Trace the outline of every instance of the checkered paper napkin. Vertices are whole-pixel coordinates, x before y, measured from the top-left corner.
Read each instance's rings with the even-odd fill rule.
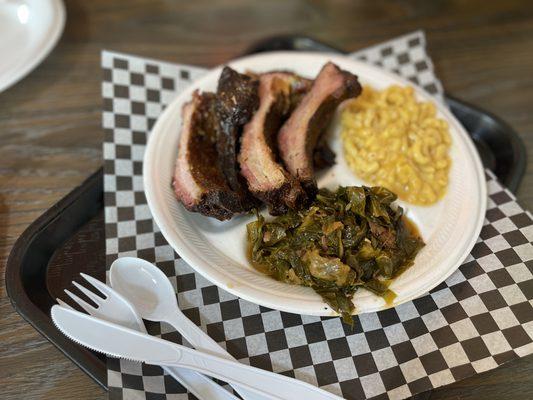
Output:
[[[165,106],[184,88],[206,72],[202,68],[173,64],[105,51],[102,55],[104,112],[105,210],[107,267],[119,256],[137,256],[156,263],[168,276],[176,290],[180,306],[184,313],[241,362],[307,381],[348,399],[399,399],[471,376],[533,352],[533,245],[533,217],[516,202],[513,195],[499,184],[491,173],[487,171],[488,209],[481,235],[470,255],[453,275],[425,296],[392,309],[356,316],[353,330],[336,317],[324,318],[286,313],[265,308],[238,298],[213,285],[197,273],[179,257],[167,243],[154,223],[143,192],[142,165],[147,135]],[[355,58],[379,65],[414,81],[441,99],[443,92],[425,48],[424,33],[416,32],[350,55]],[[158,367],[121,360],[108,359],[109,396],[113,399],[185,399],[193,397]],[[181,344],[181,336],[165,324],[149,323],[149,332]]]

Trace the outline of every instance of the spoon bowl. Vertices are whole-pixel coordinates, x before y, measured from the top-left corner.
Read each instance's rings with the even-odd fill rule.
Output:
[[[168,315],[174,313],[178,306],[175,291],[166,275],[158,268],[151,263],[142,259],[133,257],[121,257],[114,261],[111,267],[109,277],[111,285],[114,289],[129,300],[139,312],[143,318],[152,321],[163,321],[167,319]]]

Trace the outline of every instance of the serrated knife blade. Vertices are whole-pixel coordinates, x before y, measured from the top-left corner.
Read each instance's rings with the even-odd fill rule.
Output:
[[[59,330],[72,340],[93,350],[118,358],[122,358],[154,364],[164,365],[176,363],[180,356],[180,352],[173,343],[115,324],[96,318],[86,314],[57,305],[53,305],[51,312],[52,320]]]

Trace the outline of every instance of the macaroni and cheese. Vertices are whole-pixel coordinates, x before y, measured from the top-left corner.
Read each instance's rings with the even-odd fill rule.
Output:
[[[448,183],[448,174],[451,162],[448,152],[451,144],[448,125],[445,121],[436,116],[436,109],[433,103],[417,101],[412,87],[391,86],[381,92],[365,86],[360,97],[347,103],[342,113],[342,136],[345,158],[349,166],[358,176],[372,184],[386,187],[397,194],[400,198],[413,204],[428,205],[435,203],[445,194]]]

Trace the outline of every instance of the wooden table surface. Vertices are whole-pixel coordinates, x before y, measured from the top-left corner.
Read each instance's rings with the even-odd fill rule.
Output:
[[[533,154],[533,3],[526,1],[396,1],[264,1],[226,0],[215,3],[205,0],[183,1],[98,0],[78,1],[67,2],[67,22],[63,36],[54,51],[39,67],[15,86],[0,94],[0,280],[4,279],[4,267],[11,248],[17,238],[30,223],[101,165],[101,148],[100,49],[109,49],[162,59],[212,67],[240,54],[253,43],[268,36],[289,33],[306,34],[348,50],[362,48],[417,29],[426,30],[429,50],[445,88],[449,93],[493,112],[505,120],[519,132],[529,152]],[[15,313],[10,305],[2,280],[0,287],[0,396],[7,400],[26,398],[59,399],[104,399],[107,394]],[[498,399],[533,398],[533,358],[529,357],[433,392],[430,399]],[[522,204],[531,209],[533,204],[533,155],[517,195]]]

